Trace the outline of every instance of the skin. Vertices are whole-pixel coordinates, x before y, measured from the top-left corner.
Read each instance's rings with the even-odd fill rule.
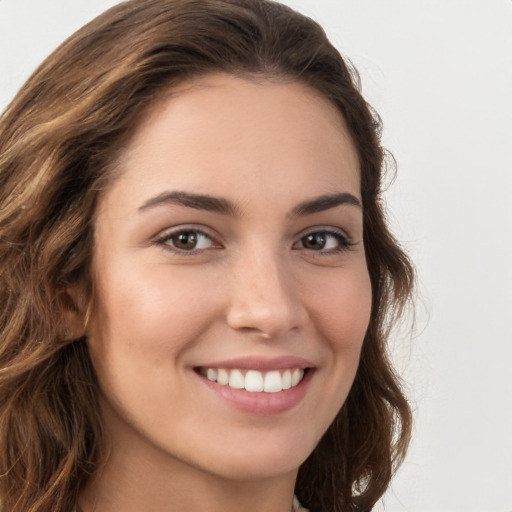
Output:
[[[197,79],[175,89],[149,110],[119,162],[120,175],[101,197],[96,215],[93,272],[96,290],[96,307],[86,335],[102,392],[102,415],[111,457],[79,497],[83,512],[138,511],[289,511],[298,467],[310,454],[344,402],[354,379],[370,315],[371,291],[362,238],[362,209],[352,201],[328,205],[320,212],[295,212],[300,204],[328,195],[349,194],[360,202],[359,167],[356,151],[339,112],[326,100],[302,84],[263,79],[248,79],[218,74]],[[266,359],[285,355],[304,358],[314,365],[305,395],[297,405],[279,414],[262,415],[239,411],[213,393],[194,369],[216,361],[248,356]],[[168,200],[157,202],[163,193],[177,191],[223,198],[233,204],[230,212],[209,211]],[[176,229],[202,230],[196,249],[176,251]],[[311,247],[305,235],[314,233],[314,243]]]

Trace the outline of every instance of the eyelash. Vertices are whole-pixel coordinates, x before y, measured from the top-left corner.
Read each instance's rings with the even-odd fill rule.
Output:
[[[351,249],[354,243],[343,231],[334,230],[320,227],[305,233],[299,238],[299,241],[293,244],[293,249],[304,249],[309,251],[317,256],[326,256],[338,254],[345,252]],[[194,235],[197,239],[201,237],[207,237],[211,242],[214,249],[216,243],[211,235],[204,230],[194,227],[180,227],[170,231],[166,232],[155,239],[155,243],[162,246],[166,250],[179,254],[190,255],[198,254],[210,249],[210,247],[206,248],[193,248],[189,250],[179,248],[171,244],[172,239],[181,235]],[[331,237],[336,240],[338,247],[325,250],[321,249],[315,250],[304,246],[305,239],[314,235],[323,235],[326,244],[328,244],[328,238]],[[217,244],[217,248],[222,248],[221,244]],[[297,247],[298,243],[302,245]]]
[[[195,248],[188,250],[179,248],[172,245],[171,244],[172,239],[181,235],[187,234],[196,236],[196,238],[202,237],[206,237],[211,240],[212,243],[215,247],[215,243],[212,236],[204,230],[194,227],[180,227],[166,232],[156,238],[155,242],[166,250],[176,253],[186,255],[192,255],[201,253],[209,248],[201,248],[197,249]]]
[[[325,250],[316,250],[310,249],[312,253],[315,253],[315,256],[326,256],[339,254],[350,250],[355,244],[347,234],[340,230],[335,230],[331,228],[325,228],[319,227],[311,230],[302,235],[299,240],[294,246],[298,243],[301,243],[303,248],[307,250],[308,248],[304,246],[304,240],[308,237],[315,235],[323,235],[327,239],[330,237],[334,238],[338,244],[337,248]]]

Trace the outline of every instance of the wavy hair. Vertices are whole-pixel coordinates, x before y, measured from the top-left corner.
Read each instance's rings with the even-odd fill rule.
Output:
[[[72,283],[81,282],[93,298],[93,283],[89,272],[93,242],[92,221],[99,195],[115,177],[112,168],[145,111],[168,89],[190,78],[214,72],[287,79],[307,84],[332,102],[343,115],[360,159],[365,249],[373,293],[372,314],[355,380],[344,406],[312,454],[301,466],[296,486],[297,496],[314,512],[369,511],[385,491],[398,464],[403,460],[410,436],[412,414],[387,354],[388,330],[410,300],[414,277],[412,265],[388,230],[381,196],[386,154],[380,142],[381,121],[361,96],[358,76],[328,40],[319,24],[283,5],[267,0],[129,0],[110,9],[70,37],[35,71],[0,118],[0,494],[3,512],[70,512],[80,490],[102,461],[102,433],[98,404],[98,386],[85,341],[67,329],[65,312],[74,307],[63,290]]]

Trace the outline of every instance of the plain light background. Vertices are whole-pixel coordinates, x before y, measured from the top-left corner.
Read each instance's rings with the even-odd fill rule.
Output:
[[[397,364],[407,381],[416,416],[414,440],[407,459],[378,510],[394,512],[512,512],[512,44],[512,0],[289,0],[285,2],[319,21],[340,51],[351,59],[361,73],[364,93],[384,119],[384,142],[398,160],[398,176],[387,193],[392,228],[417,264],[420,284],[415,336],[400,335],[393,348]],[[90,19],[117,2],[113,0],[0,0],[0,110],[4,109],[31,72],[64,39]]]

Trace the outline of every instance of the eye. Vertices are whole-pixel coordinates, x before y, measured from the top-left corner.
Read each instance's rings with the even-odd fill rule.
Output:
[[[330,253],[334,253],[343,251],[349,249],[353,244],[349,237],[342,232],[326,230],[320,230],[318,231],[310,232],[300,238],[295,247],[312,251]]]
[[[210,249],[215,246],[214,242],[210,236],[202,231],[197,229],[187,228],[182,228],[171,232],[167,232],[156,240],[157,243],[163,245],[167,248],[179,252],[192,252]]]

